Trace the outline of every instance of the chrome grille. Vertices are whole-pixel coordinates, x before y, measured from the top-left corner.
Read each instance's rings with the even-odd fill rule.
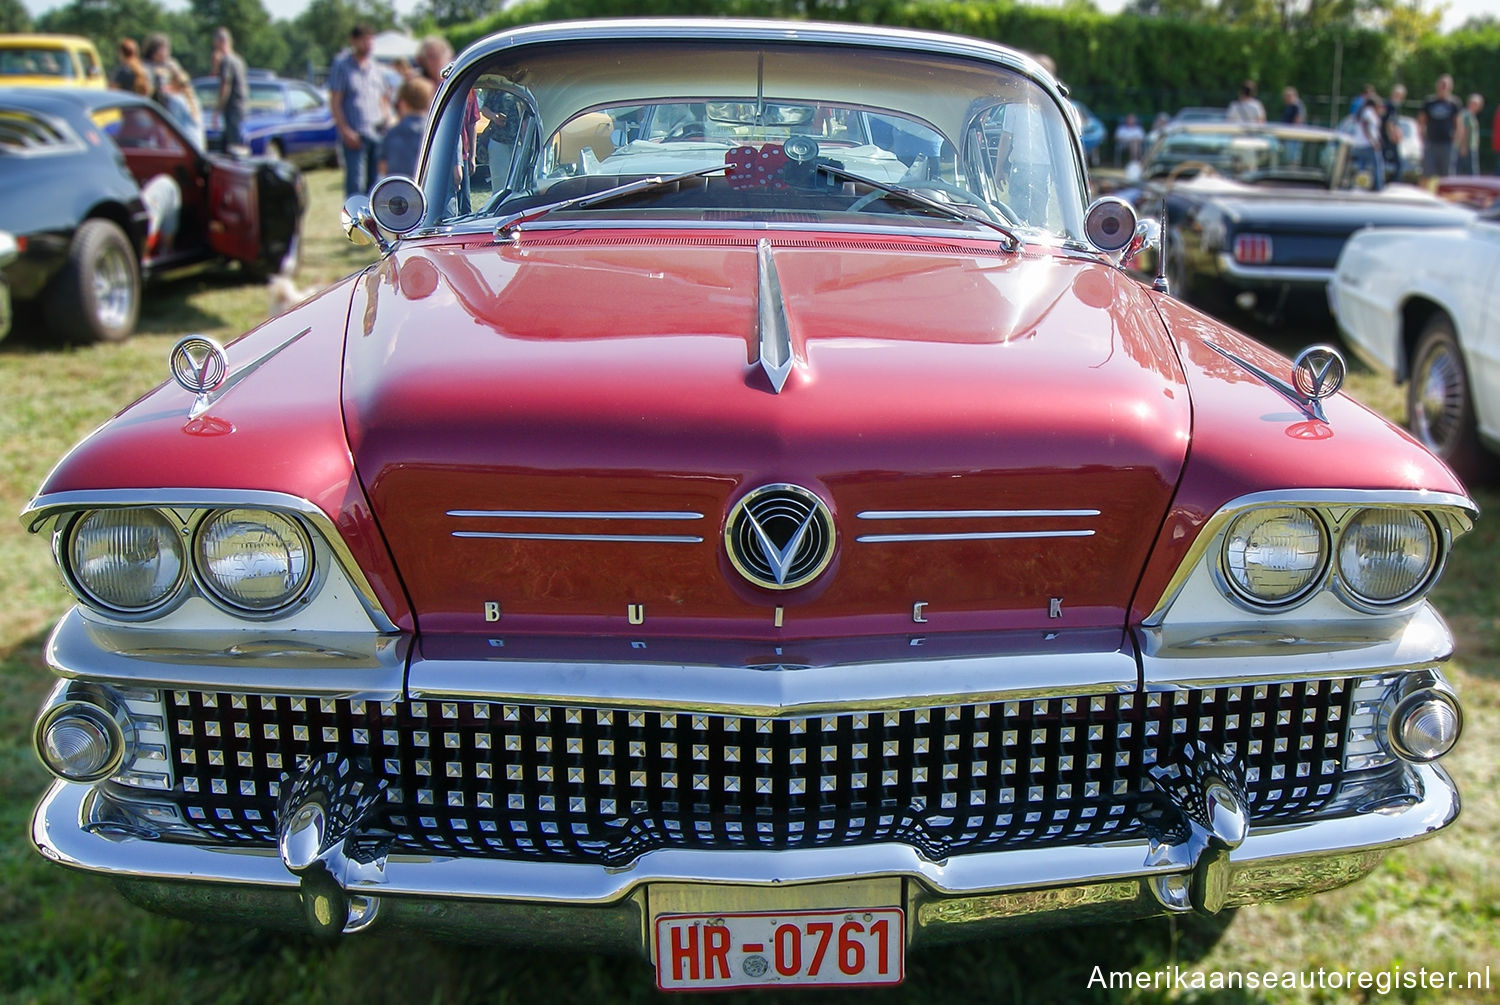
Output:
[[[967,851],[1090,841],[1143,833],[1139,814],[1154,797],[1149,771],[1189,738],[1226,748],[1243,763],[1252,816],[1264,820],[1313,814],[1331,804],[1342,776],[1351,681],[1314,681],[1162,693],[1091,695],[820,716],[766,718],[466,701],[369,702],[176,691],[167,696],[182,816],[201,832],[224,841],[271,842],[280,786],[307,759],[334,749],[359,759],[388,782],[385,823],[398,849],[429,853],[625,862],[655,847],[779,848],[903,841],[936,858]]]

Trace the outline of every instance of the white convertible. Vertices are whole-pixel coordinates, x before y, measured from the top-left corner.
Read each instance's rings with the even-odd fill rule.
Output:
[[[1407,423],[1414,435],[1466,480],[1482,480],[1494,474],[1494,451],[1500,450],[1500,207],[1491,207],[1463,228],[1427,229],[1369,229],[1356,234],[1346,243],[1329,287],[1330,305],[1346,341],[1370,364],[1407,383]]]

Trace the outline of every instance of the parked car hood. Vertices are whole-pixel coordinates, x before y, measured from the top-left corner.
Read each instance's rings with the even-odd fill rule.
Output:
[[[356,463],[424,631],[491,631],[485,604],[498,605],[507,631],[626,632],[627,604],[643,604],[644,623],[629,632],[752,638],[910,631],[915,603],[925,602],[932,629],[1119,627],[1184,459],[1190,412],[1176,355],[1144,293],[1114,270],[1092,262],[999,254],[993,245],[906,248],[778,237],[771,254],[797,365],[779,395],[758,364],[758,252],[753,235],[697,239],[546,234],[509,245],[407,246],[364,276],[352,301],[344,378],[344,415]],[[750,488],[784,481],[816,491],[833,509],[839,541],[832,566],[810,586],[782,593],[751,586],[728,563],[723,536],[726,511]],[[876,535],[1083,531],[1059,537],[902,542],[857,540]],[[910,511],[1021,511],[1019,516],[888,519],[868,514]],[[459,536],[455,533],[536,535],[532,539]],[[597,516],[654,512],[656,519]]]

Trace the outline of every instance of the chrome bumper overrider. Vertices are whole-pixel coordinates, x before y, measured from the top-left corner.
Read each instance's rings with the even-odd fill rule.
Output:
[[[54,782],[33,816],[32,841],[44,856],[64,866],[111,876],[138,903],[179,914],[222,917],[227,908],[250,923],[355,930],[370,927],[405,928],[485,940],[578,944],[621,951],[646,951],[653,896],[687,887],[729,911],[747,904],[784,909],[843,906],[848,886],[884,878],[900,889],[913,944],[947,941],[996,929],[1127,919],[1200,907],[1208,884],[1209,909],[1310,894],[1349,883],[1372,870],[1385,850],[1430,836],[1459,815],[1459,795],[1442,768],[1409,764],[1352,816],[1256,828],[1219,846],[1206,878],[1203,864],[1214,855],[1186,842],[1166,846],[1151,840],[970,853],[935,862],[902,843],[782,850],[657,849],[620,868],[587,864],[394,854],[360,866],[336,854],[315,885],[289,871],[284,850],[187,844],[153,839],[119,821],[113,799],[101,787]],[[327,918],[329,895],[340,909]]]

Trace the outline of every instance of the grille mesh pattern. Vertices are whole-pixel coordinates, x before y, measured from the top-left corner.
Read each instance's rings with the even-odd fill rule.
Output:
[[[300,763],[333,750],[361,759],[389,783],[384,821],[399,849],[463,855],[626,862],[657,846],[785,848],[904,840],[934,857],[965,851],[1079,842],[1142,833],[1139,813],[1155,795],[1149,772],[1189,739],[1226,748],[1244,765],[1252,817],[1262,820],[1313,814],[1333,800],[1341,777],[1350,684],[1341,680],[1152,694],[1098,695],[809,717],[763,718],[463,701],[383,703],[175,691],[166,696],[182,811],[192,826],[221,841],[263,843],[274,840],[276,797]]]

